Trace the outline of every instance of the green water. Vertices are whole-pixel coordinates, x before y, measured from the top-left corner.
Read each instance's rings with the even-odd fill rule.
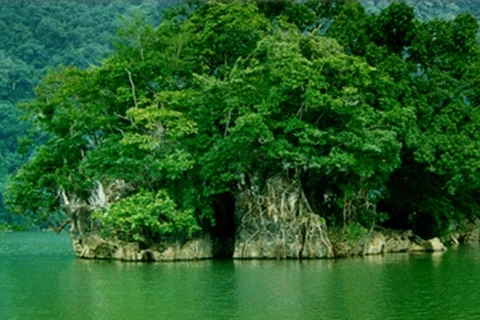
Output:
[[[443,255],[425,254],[412,255],[400,254],[341,260],[295,261],[211,261],[149,264],[78,260],[73,257],[69,237],[46,233],[0,233],[0,319],[135,319],[355,319],[480,319],[480,251],[478,246],[463,247],[449,251]]]

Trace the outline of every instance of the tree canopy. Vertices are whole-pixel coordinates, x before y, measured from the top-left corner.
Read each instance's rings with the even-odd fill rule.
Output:
[[[34,88],[49,68],[55,68],[61,65],[67,66],[72,65],[82,69],[99,64],[113,49],[112,43],[119,25],[135,19],[146,19],[153,24],[158,24],[161,10],[176,1],[143,1],[129,0],[107,1],[2,1],[0,3],[0,63],[2,67],[0,71],[0,194],[4,193],[9,175],[19,168],[27,156],[17,151],[19,147],[19,138],[27,133],[29,126],[20,121],[21,111],[16,105],[34,97]],[[0,221],[14,219],[4,211],[2,197],[0,197]],[[43,139],[35,137],[35,144],[41,144]]]
[[[357,223],[368,228],[377,224],[414,229],[425,237],[445,233],[457,221],[478,215],[478,203],[480,152],[477,71],[480,66],[480,53],[477,39],[478,23],[471,15],[461,14],[450,20],[418,20],[411,6],[395,2],[375,15],[355,1],[298,2],[208,1],[168,10],[158,27],[137,20],[120,31],[115,51],[100,65],[86,69],[67,67],[48,73],[37,88],[35,100],[23,106],[37,129],[48,134],[48,139],[14,177],[7,193],[11,209],[19,213],[32,212],[45,219],[59,220],[68,215],[59,194],[89,202],[96,185],[105,186],[121,180],[128,184],[128,191],[112,204],[84,213],[99,224],[105,234],[146,244],[158,237],[186,238],[215,224],[216,203],[234,198],[239,190],[247,188],[254,193],[264,188],[266,179],[280,175],[301,185],[312,209],[335,228]]]

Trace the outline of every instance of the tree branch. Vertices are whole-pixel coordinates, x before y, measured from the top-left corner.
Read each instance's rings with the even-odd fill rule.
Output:
[[[125,70],[127,72],[130,84],[132,89],[132,93],[134,102],[134,106],[137,107],[137,103],[135,87],[132,77],[131,73],[126,67]]]
[[[70,222],[71,224],[72,220],[70,216],[69,218],[68,218],[58,227],[54,227],[54,226],[52,227],[53,231],[55,231],[58,235]]]

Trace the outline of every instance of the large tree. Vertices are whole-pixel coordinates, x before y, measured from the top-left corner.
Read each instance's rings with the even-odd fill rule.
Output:
[[[50,134],[48,140],[17,174],[9,190],[10,207],[17,212],[34,212],[44,218],[74,223],[77,232],[100,231],[107,235],[148,245],[162,238],[187,238],[221,220],[221,203],[237,201],[240,194],[260,195],[273,178],[278,177],[294,185],[305,197],[311,210],[326,218],[332,227],[359,224],[368,228],[386,220],[392,227],[414,227],[424,235],[440,234],[454,221],[476,213],[478,186],[478,148],[477,81],[475,75],[479,65],[476,21],[468,15],[461,15],[452,21],[435,20],[424,23],[414,18],[413,8],[397,2],[376,15],[369,14],[357,2],[304,2],[267,3],[210,1],[168,11],[158,28],[135,21],[120,32],[116,52],[100,66],[84,70],[65,68],[47,75],[37,89],[37,99],[25,106],[37,128]]]

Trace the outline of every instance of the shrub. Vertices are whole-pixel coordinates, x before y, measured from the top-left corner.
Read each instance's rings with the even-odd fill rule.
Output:
[[[151,245],[155,242],[166,239],[185,240],[192,237],[200,229],[194,216],[194,209],[189,209],[179,210],[174,202],[165,190],[160,190],[156,193],[149,191],[142,190],[136,194],[113,203],[109,208],[102,211],[96,211],[93,216],[102,222],[102,235],[109,237],[114,237],[120,240],[137,242],[144,245]]]

